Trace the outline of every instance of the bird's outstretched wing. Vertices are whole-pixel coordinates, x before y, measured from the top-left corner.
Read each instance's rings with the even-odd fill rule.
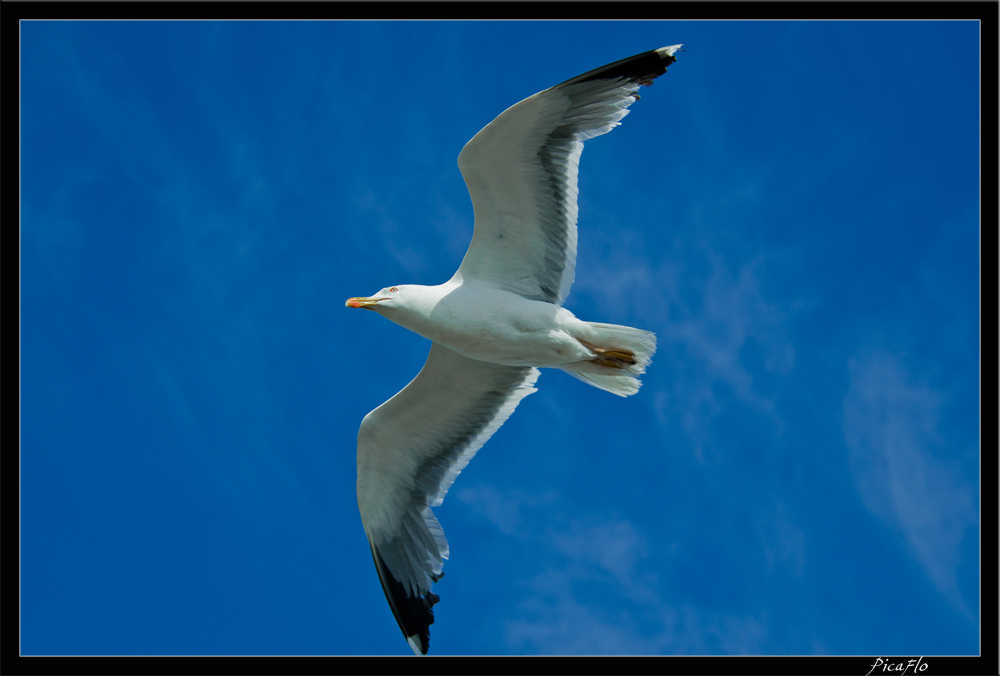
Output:
[[[674,53],[681,44],[643,53],[603,66],[534,95],[507,109],[469,141],[459,155],[458,163],[473,202],[475,218],[474,237],[458,272],[464,280],[476,279],[535,300],[561,304],[574,281],[577,237],[577,172],[584,141],[609,132],[626,115],[640,85],[649,85],[675,61]]]
[[[442,576],[442,560],[449,556],[446,538],[431,508],[440,504],[454,480],[478,450],[507,419],[522,399],[533,391],[539,372],[536,368],[504,366],[470,359],[434,342],[424,368],[402,391],[364,417],[358,436],[358,501],[362,520],[386,598],[406,639],[417,654],[427,654],[433,604],[439,599],[430,590],[431,582]]]

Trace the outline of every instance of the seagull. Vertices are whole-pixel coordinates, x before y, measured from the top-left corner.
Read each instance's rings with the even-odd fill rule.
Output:
[[[541,367],[557,368],[593,386],[623,397],[634,394],[657,346],[654,333],[623,326],[581,321],[562,306],[575,279],[578,165],[585,140],[607,133],[617,126],[639,96],[638,89],[664,74],[682,45],[673,45],[635,55],[592,70],[527,98],[504,111],[466,144],[457,159],[474,207],[474,236],[460,267],[450,280],[437,286],[403,285],[387,287],[370,297],[350,297],[345,306],[371,310],[433,342],[423,369],[405,388],[364,417],[358,434],[357,491],[360,515],[381,585],[397,623],[415,655],[427,654],[434,606],[440,599],[430,588],[443,577],[443,560],[449,557],[448,543],[432,508],[440,505],[457,476],[534,387]]]

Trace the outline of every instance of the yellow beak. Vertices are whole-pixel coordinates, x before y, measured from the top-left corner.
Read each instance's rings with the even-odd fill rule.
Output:
[[[357,308],[370,308],[375,305],[381,300],[385,300],[386,299],[375,298],[356,297],[348,299],[345,303],[346,307]]]

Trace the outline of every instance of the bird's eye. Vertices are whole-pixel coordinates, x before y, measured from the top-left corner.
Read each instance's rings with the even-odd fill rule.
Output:
[[[392,287],[388,290],[391,292],[397,292],[398,290],[398,288],[396,287]]]

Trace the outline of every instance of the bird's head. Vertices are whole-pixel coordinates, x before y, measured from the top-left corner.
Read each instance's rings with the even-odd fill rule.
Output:
[[[346,307],[370,309],[382,313],[383,310],[394,308],[398,308],[404,305],[408,294],[406,285],[386,287],[382,289],[371,297],[354,297],[349,299],[345,302]]]
[[[427,286],[411,284],[387,287],[370,297],[357,297],[348,299],[345,304],[348,307],[374,310],[391,321],[428,338],[427,331],[433,327],[432,317],[439,301],[452,289],[452,285]]]

